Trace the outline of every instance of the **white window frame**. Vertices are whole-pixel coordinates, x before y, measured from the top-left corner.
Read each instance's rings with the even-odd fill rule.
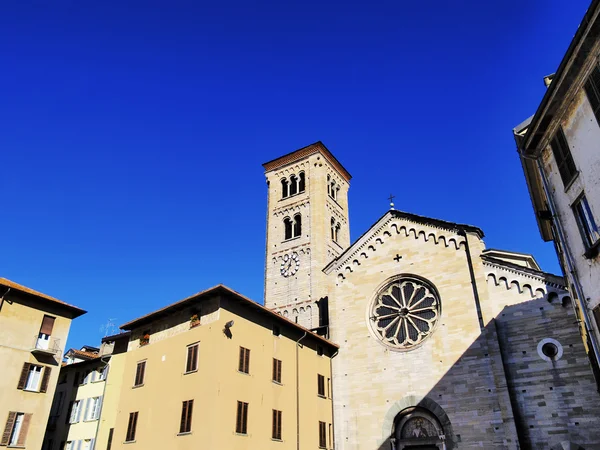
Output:
[[[44,370],[43,366],[34,365],[32,364],[29,369],[25,386],[22,390],[37,392],[39,392],[40,385],[43,374],[43,370]]]
[[[69,422],[71,424],[78,423],[80,419],[81,413],[82,400],[75,400],[73,404],[71,411]]]
[[[109,368],[109,366],[108,364],[104,366],[100,372],[99,376],[98,381],[105,381],[107,377]]]
[[[16,446],[19,439],[20,434],[22,425],[24,418],[25,413],[17,413],[9,441],[8,446]]]
[[[584,246],[587,250],[597,245],[600,240],[600,235],[598,226],[592,214],[590,206],[586,196],[583,194],[573,203],[572,208],[575,214],[576,219],[581,236],[584,242]]]

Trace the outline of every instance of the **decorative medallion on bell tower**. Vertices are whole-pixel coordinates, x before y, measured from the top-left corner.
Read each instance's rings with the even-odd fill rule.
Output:
[[[315,302],[328,294],[327,276],[321,271],[330,261],[341,254],[350,244],[348,213],[348,192],[350,175],[346,170],[320,141],[264,164],[268,189],[265,282],[265,306],[310,329],[318,327],[318,314]]]

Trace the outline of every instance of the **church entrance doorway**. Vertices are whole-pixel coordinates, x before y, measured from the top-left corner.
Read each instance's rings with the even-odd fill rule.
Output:
[[[394,422],[394,428],[392,440],[392,450],[445,450],[445,436],[443,428],[435,416],[424,408],[418,407],[412,407],[404,410],[399,413]]]

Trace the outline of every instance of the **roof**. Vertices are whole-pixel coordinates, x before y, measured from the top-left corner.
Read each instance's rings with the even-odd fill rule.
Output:
[[[509,263],[529,268],[540,271],[541,270],[539,265],[532,254],[505,250],[499,249],[490,248],[484,250],[482,254],[489,257],[505,261]]]
[[[328,340],[295,323],[233,290],[222,284],[219,284],[215,286],[178,301],[160,309],[121,325],[120,328],[124,330],[132,330],[136,328],[152,322],[188,306],[199,300],[221,294],[225,295],[243,304],[284,324],[301,332],[306,332],[316,339],[338,350],[339,346]]]
[[[600,8],[600,0],[593,0],[579,26],[577,31],[568,48],[533,118],[524,140],[523,150],[526,154],[535,155],[540,151],[539,145],[544,137],[549,126],[562,104],[564,98],[571,88],[578,77],[585,62],[592,55],[590,51],[600,36],[600,22],[599,18]]]
[[[93,359],[98,358],[100,357],[99,353],[95,352],[88,352],[72,348],[68,350],[65,354],[65,356],[72,355],[73,355],[79,358],[86,359]]]
[[[484,236],[484,233],[480,228],[469,225],[446,221],[396,210],[389,210],[384,214],[370,227],[353,243],[343,252],[336,258],[331,261],[323,270],[327,273],[336,266],[337,263],[345,258],[354,250],[357,245],[360,245],[364,237],[368,234],[381,223],[385,222],[389,216],[428,225],[453,231],[463,230],[467,232],[471,232],[476,234],[481,240]]]
[[[566,284],[564,278],[561,276],[527,267],[509,262],[503,259],[496,258],[485,254],[480,255],[482,260],[500,266],[511,269],[518,272],[518,271],[539,277],[543,279],[547,282],[559,286],[564,289],[566,289]]]
[[[0,278],[0,285],[16,290],[22,293],[28,294],[34,296],[40,300],[49,302],[57,305],[67,309],[72,313],[73,318],[78,317],[86,313],[86,311],[55,298],[12,281],[5,278]]]
[[[130,331],[125,331],[127,332],[123,332],[116,334],[112,335],[103,337],[101,340],[102,343],[108,342],[127,337],[129,337],[131,333]]]
[[[352,178],[350,174],[320,140],[314,143],[277,158],[263,164],[264,169],[267,171],[271,171],[292,163],[317,153],[321,153],[324,157],[340,174],[347,182]]]

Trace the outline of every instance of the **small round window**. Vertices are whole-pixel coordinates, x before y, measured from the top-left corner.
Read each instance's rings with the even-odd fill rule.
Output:
[[[433,331],[440,315],[440,301],[437,292],[433,286],[427,282],[418,278],[409,276],[402,276],[387,284],[377,293],[369,311],[369,322],[371,329],[377,338],[385,345],[397,350],[410,350],[421,344]]]
[[[562,357],[563,353],[563,348],[561,344],[556,340],[551,338],[545,338],[539,342],[537,347],[538,355],[543,359],[549,362],[558,360]]]

